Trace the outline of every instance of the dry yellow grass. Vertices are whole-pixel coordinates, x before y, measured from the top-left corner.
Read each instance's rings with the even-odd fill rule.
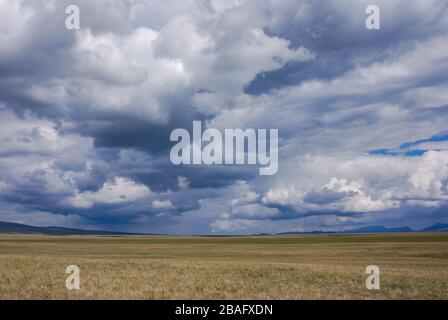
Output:
[[[399,234],[394,235],[363,235],[207,238],[153,237],[142,238],[128,237],[54,237],[32,236],[0,236],[0,299],[400,299],[448,299],[448,234]],[[365,288],[365,267],[373,263],[381,268],[381,291],[370,291]],[[65,289],[65,267],[74,264],[81,269],[81,288],[78,292]]]

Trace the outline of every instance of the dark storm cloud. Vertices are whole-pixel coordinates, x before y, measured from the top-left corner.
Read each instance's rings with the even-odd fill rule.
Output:
[[[266,27],[266,32],[274,36],[279,36],[291,41],[292,46],[304,46],[314,52],[318,58],[308,62],[297,64],[293,63],[287,64],[284,68],[267,73],[260,73],[246,88],[246,93],[257,94],[314,79],[331,80],[359,66],[367,66],[373,63],[383,62],[407,51],[415,41],[423,40],[434,36],[446,34],[445,14],[448,10],[448,4],[443,1],[435,1],[432,5],[419,7],[409,6],[403,7],[398,3],[390,2],[385,6],[383,1],[375,3],[382,9],[381,20],[381,30],[377,32],[372,32],[364,27],[366,2],[362,1],[353,2],[319,1],[287,1],[280,5],[278,11],[274,11],[272,15],[282,14],[282,19],[276,19]],[[432,15],[432,19],[422,19],[422,12]]]
[[[319,191],[313,191],[309,193],[304,197],[304,201],[314,204],[327,204],[335,202],[340,200],[346,197],[350,197],[356,195],[356,193],[354,192],[337,192],[327,189],[329,188],[324,188],[323,190]]]

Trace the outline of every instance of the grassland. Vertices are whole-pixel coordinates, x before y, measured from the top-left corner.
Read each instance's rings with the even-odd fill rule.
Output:
[[[448,299],[448,233],[433,234],[343,235],[256,237],[82,237],[0,236],[0,299],[416,299]],[[381,291],[370,291],[365,288],[365,267],[372,264],[377,265],[381,268]],[[65,267],[74,264],[81,269],[81,288],[78,292],[65,289]]]

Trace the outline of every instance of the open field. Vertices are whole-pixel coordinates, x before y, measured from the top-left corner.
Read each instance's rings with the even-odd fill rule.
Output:
[[[267,299],[383,299],[414,298],[427,299],[448,298],[448,233],[433,234],[341,235],[255,237],[59,237],[33,236],[0,236],[0,299]],[[372,264],[381,267],[381,291],[370,291],[365,288],[365,267]],[[74,264],[81,269],[81,290],[68,291],[65,286],[65,267]]]

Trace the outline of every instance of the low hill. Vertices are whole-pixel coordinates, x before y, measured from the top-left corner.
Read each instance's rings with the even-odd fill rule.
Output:
[[[448,231],[448,224],[437,223],[429,227],[419,230],[414,230],[409,227],[405,226],[406,227],[400,227],[390,228],[379,225],[374,226],[370,226],[354,229],[338,231],[318,231],[320,230],[309,232],[294,232],[280,233],[280,235],[297,234],[350,234],[373,233],[399,233],[422,232],[441,232]]]
[[[0,234],[25,234],[48,235],[60,236],[69,235],[89,235],[116,236],[139,235],[150,235],[152,234],[138,233],[131,233],[100,230],[93,230],[70,228],[50,226],[51,227],[39,227],[7,222],[0,222]],[[444,232],[448,231],[448,224],[441,223],[437,223],[421,230],[414,230],[408,227],[400,227],[390,228],[378,225],[374,226],[370,226],[354,229],[339,231],[318,231],[320,230],[309,232],[292,232],[280,233],[277,235],[308,234],[351,234],[374,233],[398,233],[421,232]],[[255,236],[266,236],[271,235],[262,233]]]
[[[432,232],[439,231],[448,231],[448,224],[438,223],[435,224],[429,227],[424,229],[423,231]]]
[[[46,227],[38,227],[15,223],[5,222],[0,222],[0,234],[31,234],[54,235],[136,235],[138,234],[116,232],[100,230],[91,230],[70,228],[58,227],[52,227],[54,226]]]

